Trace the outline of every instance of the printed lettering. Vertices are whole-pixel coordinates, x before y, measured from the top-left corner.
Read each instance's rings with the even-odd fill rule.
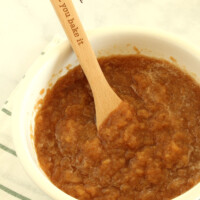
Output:
[[[65,2],[62,6],[61,4],[60,7],[66,7],[66,6]]]

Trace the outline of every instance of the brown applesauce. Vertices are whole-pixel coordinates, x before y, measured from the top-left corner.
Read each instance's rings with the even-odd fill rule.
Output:
[[[112,113],[102,126],[98,133],[95,123],[95,111],[93,97],[88,83],[80,67],[80,65],[59,79],[53,87],[47,93],[35,119],[35,145],[39,162],[41,167],[52,182],[59,188],[68,194],[81,200],[166,200],[174,198],[188,190],[200,181],[200,86],[188,75],[169,62],[143,56],[115,56],[98,59],[103,71],[109,83],[124,102],[119,107],[116,111]]]

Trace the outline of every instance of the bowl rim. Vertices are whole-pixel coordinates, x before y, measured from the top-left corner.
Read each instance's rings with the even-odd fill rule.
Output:
[[[17,97],[13,107],[12,126],[12,132],[14,145],[18,156],[23,167],[31,179],[48,195],[52,198],[57,199],[76,200],[76,199],[65,193],[54,185],[50,180],[42,174],[36,166],[33,160],[30,158],[28,150],[24,147],[26,142],[22,139],[20,131],[20,121],[22,113],[21,112],[23,106],[22,101],[33,78],[37,73],[40,69],[41,66],[45,65],[51,57],[55,56],[60,54],[66,46],[70,48],[69,42],[65,41],[60,44],[56,47],[45,54],[42,59],[36,61],[29,69],[26,74],[26,78],[19,84],[17,92]],[[181,39],[181,37],[171,33],[168,33],[159,29],[145,28],[141,27],[129,26],[114,26],[110,27],[106,27],[100,28],[93,30],[88,31],[88,36],[89,40],[92,38],[98,38],[108,34],[129,34],[127,33],[134,34],[140,34],[144,36],[152,36],[164,40],[168,41],[181,47],[187,49],[195,56],[200,58],[200,49],[193,44],[192,44],[185,39]],[[175,200],[179,200],[180,196],[182,200],[186,199],[186,193],[189,198],[191,190],[196,187],[200,188],[200,185],[198,184],[191,189],[179,196],[174,199]],[[200,192],[199,195],[194,198],[200,197]]]

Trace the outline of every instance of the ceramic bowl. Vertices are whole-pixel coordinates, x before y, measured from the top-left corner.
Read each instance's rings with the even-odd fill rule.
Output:
[[[27,73],[25,78],[19,88],[13,114],[13,135],[16,148],[17,154],[24,168],[37,185],[52,198],[58,200],[71,200],[75,199],[65,193],[52,184],[40,167],[38,162],[33,140],[34,134],[34,118],[37,111],[37,102],[45,95],[45,91],[41,96],[40,91],[44,88],[46,90],[54,84],[58,78],[67,73],[67,71],[77,65],[78,61],[67,41],[59,45],[53,50],[49,52],[45,55],[31,67]],[[200,75],[200,51],[191,45],[179,38],[179,37],[156,30],[150,30],[132,27],[119,27],[117,28],[113,28],[96,30],[89,33],[89,39],[97,56],[98,57],[116,54],[135,54],[139,52],[144,55],[158,58],[162,58],[174,63],[191,74],[198,82]],[[174,200],[200,200],[200,183],[190,190]]]

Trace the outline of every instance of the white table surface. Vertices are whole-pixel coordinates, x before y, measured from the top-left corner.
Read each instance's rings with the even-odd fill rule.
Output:
[[[65,35],[53,10],[49,0],[1,0],[0,5],[0,89],[0,106],[2,105],[21,78],[43,49],[51,40],[55,34]],[[79,0],[73,0],[73,1],[85,28],[86,29],[94,29],[100,27],[118,25],[133,25],[152,28],[159,28],[163,30],[177,34],[200,47],[200,0],[84,0],[82,5]]]

